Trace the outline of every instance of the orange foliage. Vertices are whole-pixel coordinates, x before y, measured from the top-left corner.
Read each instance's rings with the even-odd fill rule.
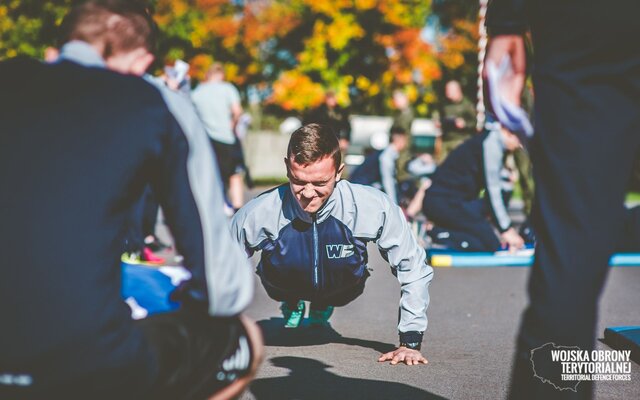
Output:
[[[464,53],[478,53],[477,45],[479,37],[478,30],[478,23],[465,20],[456,20],[453,25],[453,29],[449,34],[445,36],[441,42],[442,50],[440,57],[441,62],[449,69],[454,70],[463,66],[465,61]]]
[[[278,104],[286,110],[295,110],[301,112],[310,108],[316,107],[324,100],[324,91],[321,85],[312,81],[308,76],[293,71],[282,73],[276,82],[273,83],[273,89],[272,102]]]
[[[210,68],[214,61],[212,56],[205,54],[199,54],[189,60],[190,67],[189,74],[195,79],[202,82],[205,78],[207,70]]]

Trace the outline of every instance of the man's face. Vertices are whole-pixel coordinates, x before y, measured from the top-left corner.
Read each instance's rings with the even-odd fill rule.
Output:
[[[402,93],[394,93],[392,99],[394,107],[399,110],[403,110],[408,107],[409,103],[409,101],[406,95]]]
[[[343,163],[336,172],[333,157],[326,157],[317,161],[307,165],[303,165],[296,163],[294,159],[285,158],[285,163],[287,167],[287,173],[291,189],[295,197],[303,210],[308,213],[314,213],[318,211],[330,196],[334,189],[336,181],[339,179],[344,167]]]
[[[402,135],[395,135],[393,140],[396,145],[396,147],[398,151],[402,151],[407,147],[408,143],[408,136],[409,135],[406,134]]]
[[[328,94],[325,98],[325,103],[329,108],[333,108],[337,106],[337,100],[334,94]]]
[[[458,102],[462,100],[463,99],[463,95],[462,90],[460,84],[456,81],[450,81],[446,83],[445,90],[445,94],[448,99],[454,102]]]

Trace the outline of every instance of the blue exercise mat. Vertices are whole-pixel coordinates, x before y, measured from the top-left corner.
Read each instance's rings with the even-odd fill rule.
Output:
[[[437,267],[496,267],[500,266],[521,267],[527,267],[533,264],[533,255],[497,255],[493,253],[471,252],[467,253],[459,252],[445,252],[441,251],[435,252],[430,251],[430,262],[432,266]]]
[[[169,295],[181,282],[190,278],[190,273],[182,267],[166,266],[156,267],[122,262],[122,297],[132,309],[132,318],[139,319],[157,313],[172,311],[178,308],[179,304],[170,300]]]
[[[534,256],[531,250],[526,250],[515,254],[511,254],[507,252],[462,252],[449,249],[429,249],[428,254],[431,265],[435,267],[500,267],[527,267],[532,265]],[[625,267],[635,267],[640,266],[640,253],[619,253],[613,255],[609,262],[610,266]]]
[[[610,266],[624,266],[635,267],[640,266],[640,254],[636,253],[617,253],[611,257],[609,262]]]
[[[604,342],[613,349],[620,350],[631,350],[631,359],[640,365],[640,326],[627,326],[625,327],[610,327],[605,329],[604,334]]]

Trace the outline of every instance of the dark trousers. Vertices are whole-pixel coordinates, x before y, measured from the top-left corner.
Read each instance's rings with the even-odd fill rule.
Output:
[[[447,238],[446,244],[450,247],[460,250],[467,251],[492,252],[499,250],[501,245],[492,225],[487,217],[489,213],[485,199],[478,199],[467,201],[458,200],[443,196],[431,195],[427,193],[423,205],[423,209],[427,218],[435,223],[438,228],[446,230]]]
[[[549,342],[560,346],[577,346],[584,350],[594,349],[598,301],[608,273],[608,259],[620,241],[624,216],[623,202],[633,160],[640,142],[640,47],[638,41],[629,39],[640,37],[639,25],[634,20],[640,13],[640,1],[624,0],[608,3],[605,12],[601,1],[529,1],[535,56],[534,76],[536,133],[532,143],[532,157],[536,189],[533,214],[533,224],[537,237],[536,257],[529,281],[530,303],[524,314],[519,334],[510,398],[517,399],[590,399],[593,395],[591,382],[581,381],[576,390],[559,390],[535,377],[530,360],[532,350]]]
[[[150,186],[146,186],[142,195],[130,217],[128,228],[125,240],[125,252],[141,252],[145,245],[144,238],[150,235],[155,235],[155,229],[159,208],[159,204],[151,190]]]
[[[619,252],[625,252],[640,253],[640,206],[636,206],[629,209],[625,209],[625,224],[623,236],[623,241],[619,244],[617,248]]]
[[[143,197],[142,224],[142,234],[144,238],[151,235],[155,236],[155,228],[158,216],[159,204],[149,186],[147,188]]]
[[[301,291],[294,293],[290,290],[279,288],[270,283],[263,274],[258,273],[264,288],[271,299],[282,302],[286,302],[291,305],[295,305],[300,300],[310,301],[314,305],[311,309],[323,309],[329,306],[341,307],[348,304],[363,294],[366,282],[370,275],[366,269],[361,279],[352,286],[349,286],[329,294],[323,293],[313,293]]]

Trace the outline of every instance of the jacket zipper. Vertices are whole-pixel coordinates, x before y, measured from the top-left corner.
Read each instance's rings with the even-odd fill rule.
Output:
[[[320,288],[319,287],[319,258],[318,241],[318,237],[316,217],[314,215],[312,218],[313,224],[312,222],[313,230],[313,246],[314,250],[313,267],[313,284],[316,289]]]

